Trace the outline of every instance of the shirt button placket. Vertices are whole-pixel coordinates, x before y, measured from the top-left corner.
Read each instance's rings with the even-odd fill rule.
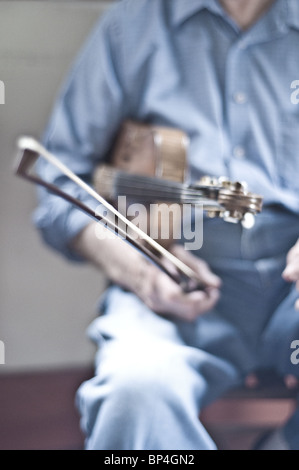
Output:
[[[239,165],[234,165],[233,160],[244,160],[247,155],[245,144],[245,137],[248,131],[248,109],[247,105],[248,101],[248,76],[246,76],[246,49],[238,47],[238,45],[233,45],[228,55],[226,73],[226,91],[227,113],[227,124],[231,145],[231,158],[234,159],[230,162],[230,166],[232,174],[230,177],[237,178]]]

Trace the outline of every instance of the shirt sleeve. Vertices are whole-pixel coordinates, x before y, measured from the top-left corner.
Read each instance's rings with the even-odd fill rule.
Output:
[[[91,182],[92,174],[96,165],[105,158],[110,148],[117,130],[127,112],[122,85],[122,70],[123,66],[120,48],[121,40],[121,29],[117,22],[117,16],[114,6],[99,22],[80,53],[62,90],[54,108],[50,122],[43,139],[45,147],[56,156],[74,172],[87,182]],[[43,189],[38,189],[39,204],[34,214],[34,223],[41,233],[43,240],[53,248],[61,253],[69,259],[80,261],[79,257],[71,251],[69,246],[70,242],[91,220],[88,216],[67,202]],[[90,207],[95,210],[98,203],[44,160],[39,162],[38,172],[42,178],[79,199]]]

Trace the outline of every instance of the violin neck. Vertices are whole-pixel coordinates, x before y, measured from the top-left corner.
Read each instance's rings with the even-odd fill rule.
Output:
[[[108,165],[100,165],[95,172],[94,186],[97,191],[109,200],[116,200],[118,196],[126,196],[128,200],[137,201],[143,203],[157,202],[180,203],[193,204],[199,201],[203,194],[200,190],[191,188],[187,185],[179,182],[166,180],[144,175],[125,172]]]

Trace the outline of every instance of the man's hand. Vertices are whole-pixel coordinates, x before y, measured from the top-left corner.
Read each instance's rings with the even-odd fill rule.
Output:
[[[149,307],[157,313],[173,316],[186,321],[194,321],[202,314],[212,309],[216,304],[219,299],[219,289],[221,285],[221,280],[214,274],[211,271],[206,263],[185,250],[181,246],[175,245],[171,250],[174,255],[194,270],[198,275],[202,283],[206,286],[205,290],[199,290],[189,293],[184,293],[180,286],[173,281],[169,277],[154,266],[148,264],[146,268],[143,276],[141,276],[142,281],[140,287],[136,293],[144,302]]]
[[[282,274],[283,278],[288,282],[295,282],[296,284],[297,289],[299,292],[299,239],[296,244],[291,248],[287,255],[287,262],[286,267]],[[299,299],[298,299],[295,304],[295,308],[299,310]]]
[[[75,251],[104,271],[109,279],[134,293],[150,308],[157,313],[171,316],[188,321],[194,321],[197,317],[213,308],[219,299],[219,289],[222,281],[211,272],[207,264],[179,246],[173,246],[172,253],[193,269],[198,275],[201,282],[207,287],[202,291],[196,291],[186,294],[179,285],[157,267],[146,260],[139,252],[119,238],[111,239],[103,237],[100,241],[96,235],[96,230],[106,230],[94,222],[89,225],[73,240],[72,247]]]

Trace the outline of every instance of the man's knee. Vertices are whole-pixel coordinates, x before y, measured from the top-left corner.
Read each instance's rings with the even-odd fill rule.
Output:
[[[196,372],[190,370],[189,366],[180,355],[181,351],[174,347],[173,348],[161,347],[153,343],[150,348],[136,350],[123,352],[122,358],[118,359],[112,356],[107,361],[102,370],[103,375],[106,368],[106,382],[109,387],[110,398],[114,397],[117,401],[119,406],[125,406],[127,413],[130,406],[135,410],[146,406],[150,406],[153,400],[167,401],[172,396],[179,394],[181,389],[188,388],[194,378]],[[101,375],[101,365],[98,372]]]
[[[99,361],[96,376],[81,386],[78,392],[78,400],[80,411],[93,416],[98,414],[100,407],[107,406],[117,406],[118,414],[142,413],[143,410],[147,412],[154,406],[171,403],[176,401],[185,402],[194,401],[194,406],[198,407],[200,394],[204,389],[204,380],[192,365],[192,361],[187,360],[186,352],[180,346],[172,347],[165,345],[160,345],[156,343],[151,344],[150,348],[143,344],[143,348],[133,347],[128,344],[109,346]],[[194,392],[197,388],[196,399],[194,399]]]

